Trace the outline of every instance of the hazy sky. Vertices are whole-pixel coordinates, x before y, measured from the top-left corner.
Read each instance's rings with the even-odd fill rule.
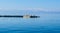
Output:
[[[0,10],[33,10],[31,9],[36,10],[53,10],[58,11],[56,10],[60,11],[60,0],[0,0]]]

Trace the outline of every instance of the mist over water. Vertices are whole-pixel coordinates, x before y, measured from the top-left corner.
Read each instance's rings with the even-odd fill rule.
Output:
[[[38,15],[41,17],[39,18],[30,18],[26,19],[22,18],[3,18],[5,17],[1,18],[0,19],[0,33],[60,33],[60,14],[56,14],[46,13],[35,13],[31,12],[33,13],[30,12],[29,14]],[[15,12],[13,13],[10,13],[11,14],[15,15],[14,14],[16,13],[16,15],[20,14],[18,15],[24,15],[25,13]],[[4,14],[9,14],[9,13],[8,11],[8,13],[4,12]],[[2,12],[1,14],[3,14]],[[28,13],[27,12],[27,14],[28,14]]]

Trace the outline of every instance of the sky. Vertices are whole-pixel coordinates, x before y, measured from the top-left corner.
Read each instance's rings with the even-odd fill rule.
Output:
[[[60,0],[0,0],[0,10],[37,10],[50,11],[60,11]]]

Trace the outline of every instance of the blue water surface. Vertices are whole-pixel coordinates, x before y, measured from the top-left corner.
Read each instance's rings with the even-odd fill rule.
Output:
[[[0,18],[0,33],[60,33],[60,14],[37,14],[41,17],[39,18],[27,18],[29,19],[23,18]]]

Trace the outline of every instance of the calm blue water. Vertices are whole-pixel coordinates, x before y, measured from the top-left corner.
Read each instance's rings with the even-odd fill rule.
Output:
[[[21,18],[0,18],[0,33],[60,33],[60,14],[40,14],[40,18],[30,19],[32,18],[27,19]]]

